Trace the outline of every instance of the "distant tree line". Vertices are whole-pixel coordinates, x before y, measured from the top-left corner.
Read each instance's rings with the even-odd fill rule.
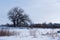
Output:
[[[52,24],[53,23],[45,24],[47,23],[43,23],[41,24],[33,24],[28,27],[33,28],[60,28],[60,24],[56,23]]]
[[[26,27],[31,28],[60,28],[60,24],[56,23],[52,24],[52,23],[45,24],[47,23],[44,23],[40,24],[32,24],[28,26],[22,26],[23,27],[25,27],[28,28]],[[12,24],[6,24],[4,25],[0,25],[2,26],[13,27],[15,26]],[[18,26],[20,27],[22,27],[20,26]]]

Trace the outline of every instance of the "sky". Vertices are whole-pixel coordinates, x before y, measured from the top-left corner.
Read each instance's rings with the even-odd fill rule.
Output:
[[[27,15],[28,13],[29,18],[31,19],[33,23],[45,23],[43,22],[50,23],[48,22],[56,23],[60,23],[60,0],[0,0],[0,24],[2,24],[11,23],[11,22],[8,18],[8,13],[11,8],[18,7],[22,8],[25,12]]]

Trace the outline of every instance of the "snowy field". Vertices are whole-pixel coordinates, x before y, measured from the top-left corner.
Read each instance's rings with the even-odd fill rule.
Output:
[[[12,36],[0,36],[0,40],[60,40],[60,34],[56,32],[59,30],[60,30],[60,29],[49,29],[37,28],[32,29],[20,28],[13,28],[3,27],[5,28],[0,27],[0,30],[4,29],[5,30],[9,30],[11,32],[16,32],[16,35]]]

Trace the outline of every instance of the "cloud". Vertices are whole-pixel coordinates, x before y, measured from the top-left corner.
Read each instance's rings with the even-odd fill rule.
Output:
[[[30,11],[32,13],[33,16],[32,17],[34,16],[34,19],[33,20],[34,20],[34,22],[37,22],[37,19],[40,22],[41,19],[41,22],[45,21],[50,22],[51,21],[51,22],[58,22],[60,20],[59,15],[60,15],[60,3],[58,1],[60,0],[33,0],[32,3],[29,7],[31,11]],[[58,15],[57,17],[56,15]],[[40,18],[42,18],[40,19]],[[35,20],[34,19],[35,19]],[[43,20],[42,20],[43,19]],[[54,21],[55,20],[55,21]]]

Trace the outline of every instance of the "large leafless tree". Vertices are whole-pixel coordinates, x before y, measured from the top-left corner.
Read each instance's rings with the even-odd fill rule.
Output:
[[[24,14],[24,10],[18,7],[16,7],[12,8],[8,13],[8,16],[11,21],[13,22],[14,26],[26,26],[31,24],[31,20],[29,18],[27,14]]]

